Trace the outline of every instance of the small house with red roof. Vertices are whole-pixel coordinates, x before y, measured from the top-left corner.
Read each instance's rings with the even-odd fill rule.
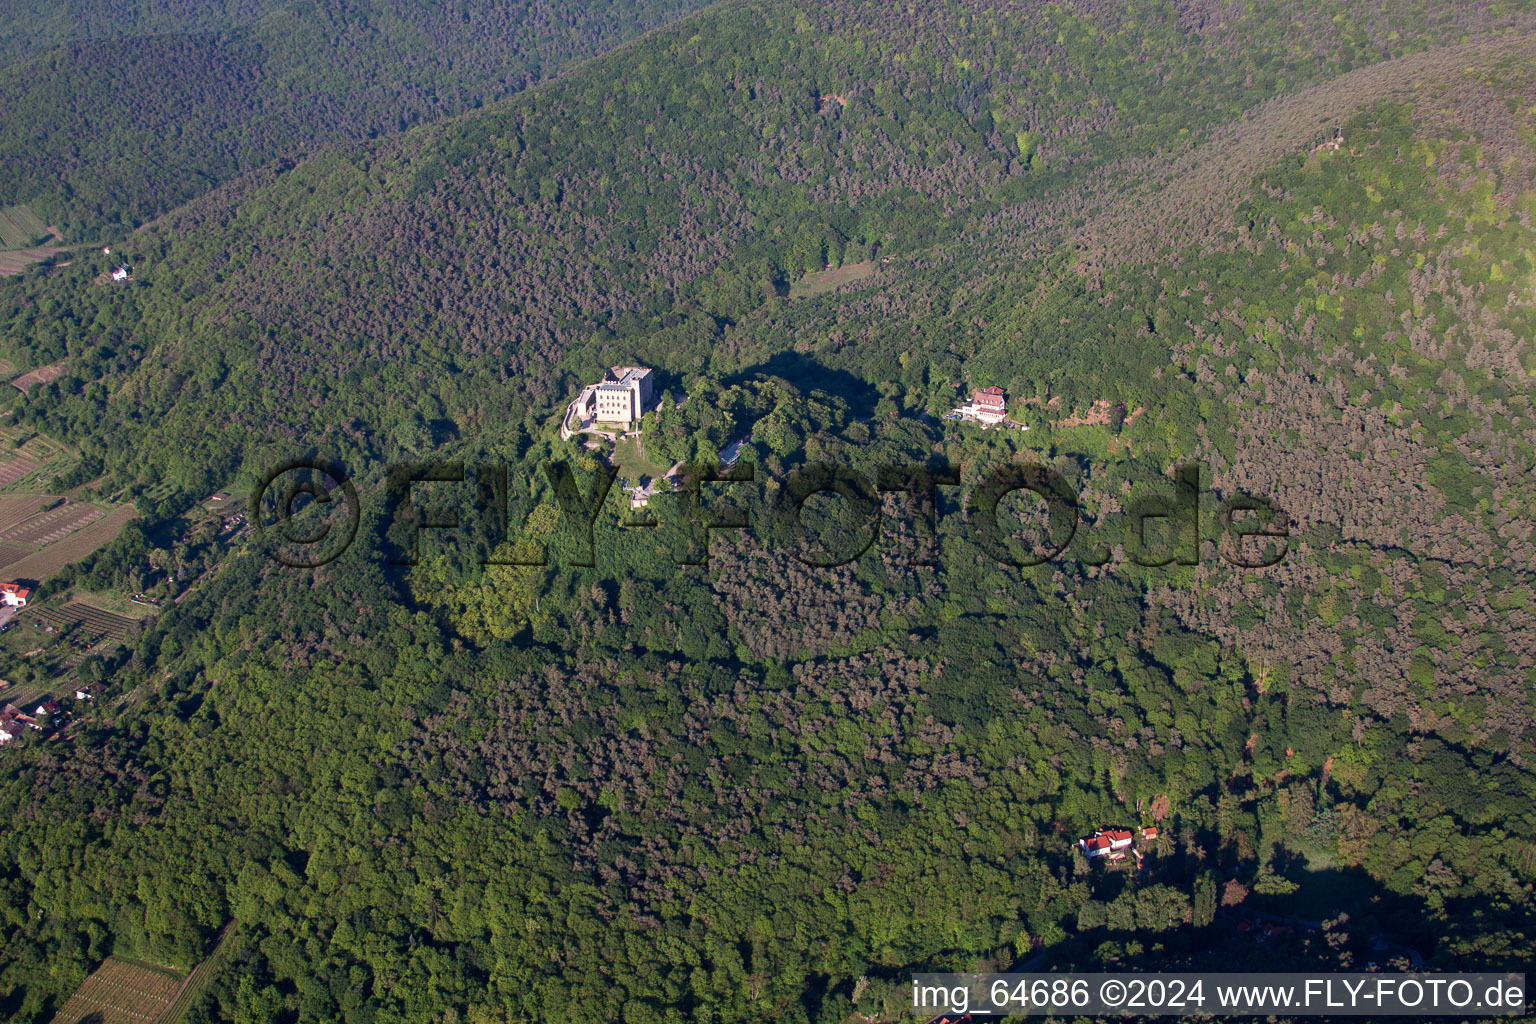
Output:
[[[1091,837],[1081,840],[1078,845],[1089,859],[1110,855],[1124,856],[1120,852],[1132,846],[1134,839],[1133,835],[1129,830],[1107,829],[1100,829]]]

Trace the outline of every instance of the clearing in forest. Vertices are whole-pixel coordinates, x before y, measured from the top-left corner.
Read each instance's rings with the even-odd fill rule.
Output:
[[[71,602],[67,607],[81,606],[109,613],[134,622],[140,622],[157,614],[157,608],[152,605],[137,601],[126,594],[115,591],[94,592],[76,588],[72,594]]]
[[[32,385],[49,382],[56,379],[65,372],[65,363],[61,362],[52,365],[35,368],[15,378],[11,383],[25,394]]]
[[[842,285],[865,279],[875,271],[876,263],[872,259],[808,274],[792,285],[789,291],[789,298],[794,299],[816,296],[830,292]]]
[[[636,483],[642,478],[656,479],[665,474],[668,467],[653,464],[646,455],[639,439],[634,437],[625,437],[619,439],[615,446],[611,461],[624,479]]]

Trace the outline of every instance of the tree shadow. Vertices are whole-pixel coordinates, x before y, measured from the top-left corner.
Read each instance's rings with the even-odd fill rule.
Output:
[[[802,391],[819,390],[846,401],[854,418],[865,419],[873,416],[881,395],[868,382],[848,371],[828,367],[812,357],[800,353],[784,352],[724,380],[726,386],[740,385],[763,375],[781,378]]]

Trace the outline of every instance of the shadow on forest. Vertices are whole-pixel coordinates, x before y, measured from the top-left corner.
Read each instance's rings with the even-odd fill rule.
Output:
[[[1095,927],[1080,933],[1071,941],[1046,955],[1053,967],[1153,970],[1180,968],[1211,971],[1342,969],[1340,955],[1347,951],[1352,957],[1349,969],[1364,970],[1368,964],[1408,956],[1408,950],[1427,959],[1434,953],[1433,944],[1419,939],[1443,929],[1420,897],[1391,891],[1359,868],[1313,864],[1304,852],[1282,848],[1272,863],[1278,876],[1296,887],[1290,893],[1249,891],[1240,903],[1220,908],[1213,923],[1200,929],[1188,924],[1162,932]],[[1195,880],[1179,856],[1152,857],[1138,877],[1129,871],[1095,867],[1092,900],[1107,904],[1134,899],[1137,890],[1163,883],[1189,893]],[[1254,863],[1219,857],[1199,867],[1215,869],[1223,880],[1241,878],[1246,888],[1252,881]],[[1161,952],[1144,953],[1160,944]]]
[[[854,417],[860,419],[872,418],[880,394],[865,380],[847,371],[827,367],[812,357],[793,352],[784,352],[724,380],[727,386],[739,385],[760,375],[780,377],[802,391],[820,390],[845,401]]]
[[[1277,852],[1274,862],[1277,874],[1298,887],[1294,892],[1278,895],[1253,894],[1248,901],[1256,911],[1289,916],[1313,922],[1336,918],[1342,913],[1350,915],[1352,932],[1369,927],[1376,933],[1384,933],[1406,938],[1426,933],[1426,906],[1421,898],[1391,891],[1375,880],[1361,867],[1338,867],[1329,862],[1315,863],[1304,851],[1284,848]]]

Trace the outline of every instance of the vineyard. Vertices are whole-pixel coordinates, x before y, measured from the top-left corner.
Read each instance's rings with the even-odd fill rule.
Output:
[[[122,643],[138,624],[136,620],[106,611],[78,602],[72,602],[60,608],[29,609],[21,614],[61,631],[76,628],[72,641],[90,646],[107,639]]]
[[[105,516],[105,511],[92,504],[71,504],[39,514],[10,529],[0,529],[0,542],[25,545],[31,547],[42,547],[62,539],[69,534]]]
[[[44,494],[0,495],[0,564],[10,579],[43,581],[65,565],[80,559],[113,538],[133,515],[132,509],[119,508],[111,512],[90,502],[56,504],[64,500],[57,496]],[[0,466],[1,481],[6,467]]]
[[[0,534],[10,531],[38,514],[44,509],[59,500],[58,496],[45,494],[14,494],[0,496]],[[3,479],[4,467],[10,464],[6,463],[0,466],[0,479]]]
[[[52,234],[44,223],[25,206],[13,206],[0,209],[0,247],[11,249],[25,248],[36,245]]]
[[[7,567],[6,571],[12,578],[44,581],[66,565],[77,562],[114,538],[136,514],[132,507],[122,507],[103,518],[99,518]]]
[[[21,479],[36,469],[37,464],[22,456],[16,456],[0,462],[0,486],[6,486]]]
[[[172,1003],[182,982],[182,976],[167,970],[109,958],[88,977],[54,1017],[53,1024],[148,1024],[159,1020]]]

